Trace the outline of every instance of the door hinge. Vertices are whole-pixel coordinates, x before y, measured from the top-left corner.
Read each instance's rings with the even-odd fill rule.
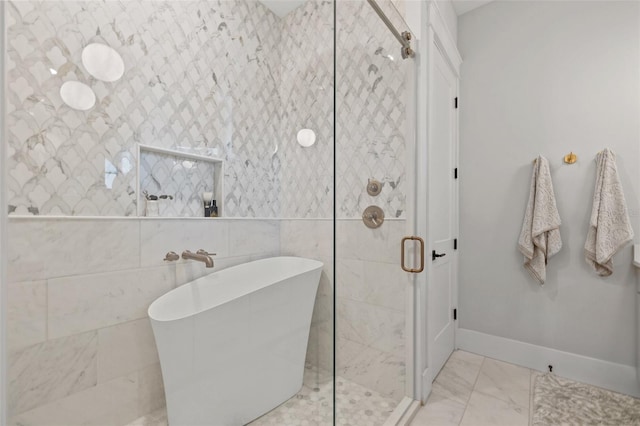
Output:
[[[455,307],[453,310],[453,319],[456,320],[457,320],[457,310]]]
[[[458,97],[455,97],[454,101],[455,109],[458,109]]]
[[[454,179],[458,179],[458,168],[455,168],[454,171]]]
[[[458,241],[456,237],[454,240],[453,246],[454,250],[457,250],[457,245]]]

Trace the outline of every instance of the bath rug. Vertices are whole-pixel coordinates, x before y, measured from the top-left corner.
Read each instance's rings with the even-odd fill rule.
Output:
[[[548,373],[535,375],[533,381],[531,426],[565,425],[598,425],[617,426],[640,425],[640,399],[610,391],[600,388],[566,379]]]

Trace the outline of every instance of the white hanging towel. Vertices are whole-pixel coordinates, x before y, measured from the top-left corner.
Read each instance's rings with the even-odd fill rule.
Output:
[[[535,161],[530,186],[530,193],[518,245],[521,252],[524,256],[524,266],[541,285],[546,281],[546,266],[548,259],[559,252],[562,246],[562,242],[559,229],[561,222],[556,203],[550,172],[548,160],[540,155]]]
[[[607,148],[597,154],[596,179],[590,223],[585,246],[585,259],[600,276],[610,276],[613,272],[613,266],[612,257],[633,239],[634,233],[630,223],[625,199],[618,173],[615,160],[615,154]]]

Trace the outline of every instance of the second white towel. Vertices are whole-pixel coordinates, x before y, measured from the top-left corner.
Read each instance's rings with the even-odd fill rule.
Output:
[[[555,196],[551,179],[548,160],[540,155],[534,164],[530,187],[530,193],[518,245],[520,251],[524,256],[524,266],[541,285],[546,281],[546,266],[548,259],[559,252],[562,246],[562,242],[559,229],[561,222],[557,208]]]
[[[616,167],[615,154],[607,148],[597,155],[596,182],[589,228],[585,245],[585,259],[600,276],[610,276],[613,272],[613,266],[612,257],[622,248],[631,241],[634,235],[630,222],[627,210],[626,202]]]

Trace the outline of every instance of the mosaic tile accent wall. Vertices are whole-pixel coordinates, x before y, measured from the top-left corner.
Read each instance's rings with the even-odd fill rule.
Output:
[[[8,47],[8,130],[9,203],[12,214],[129,216],[136,214],[135,171],[135,143],[197,151],[213,150],[226,160],[225,213],[232,217],[331,217],[333,202],[333,2],[312,0],[280,20],[257,1],[200,1],[176,2],[9,2],[7,7]],[[397,43],[364,1],[349,1],[338,4],[337,99],[337,201],[339,217],[358,217],[368,204],[380,204],[389,217],[403,217],[405,207],[404,182],[405,103],[406,87],[398,72],[407,65],[397,59]],[[113,84],[93,79],[81,65],[81,49],[90,42],[103,42],[115,48],[125,60],[125,76]],[[73,110],[63,103],[58,92],[63,81],[78,80],[89,84],[97,95],[97,105],[87,112]],[[317,134],[317,144],[307,150],[296,143],[295,135],[300,128],[312,128]],[[366,194],[365,185],[370,177],[384,181],[383,194],[374,200]]]
[[[333,156],[334,152],[333,133],[333,43],[334,35],[333,12],[334,6],[332,1],[311,0],[284,17],[281,42],[282,76],[280,91],[282,100],[281,149],[282,157],[281,179],[282,191],[281,196],[282,218],[331,218],[333,214]],[[296,134],[302,127],[312,129],[316,134],[316,144],[305,149],[297,143]]]
[[[338,218],[356,218],[370,204],[380,205],[388,217],[405,218],[406,157],[405,145],[408,130],[405,115],[409,95],[406,78],[413,61],[404,61],[400,58],[398,44],[369,5],[362,1],[344,1],[337,4],[336,129],[336,205]],[[332,218],[333,198],[333,48],[332,2],[310,1],[284,18],[281,44],[282,78],[280,89],[283,104],[282,123],[282,218]],[[310,128],[318,134],[316,144],[310,148],[301,148],[294,138],[300,128]],[[367,195],[366,187],[369,177],[384,182],[382,193],[376,198]],[[406,28],[401,16],[388,1],[380,3],[399,28]]]
[[[256,1],[203,1],[164,2],[94,1],[82,2],[20,1],[7,3],[8,53],[7,67],[8,175],[10,212],[15,214],[128,216],[136,214],[135,143],[197,151],[202,148],[216,148],[226,160],[226,211],[229,216],[273,217],[278,215],[279,165],[271,156],[279,134],[279,60],[277,53],[280,37],[279,18]],[[81,64],[82,48],[92,42],[105,43],[117,50],[125,60],[124,78],[111,84],[92,78]],[[62,82],[76,79],[89,85],[97,95],[96,106],[87,112],[72,110],[61,101],[59,90]]]
[[[363,1],[347,1],[337,3],[336,100],[336,193],[337,217],[342,218],[361,217],[362,211],[370,204],[380,205],[387,217],[404,218],[406,206],[406,142],[408,127],[406,119],[406,110],[409,99],[407,75],[415,64],[413,60],[403,60],[400,56],[399,44],[368,4]],[[389,2],[379,2],[397,28],[406,28],[400,15]],[[382,193],[375,197],[369,196],[365,190],[369,177],[383,182]]]

